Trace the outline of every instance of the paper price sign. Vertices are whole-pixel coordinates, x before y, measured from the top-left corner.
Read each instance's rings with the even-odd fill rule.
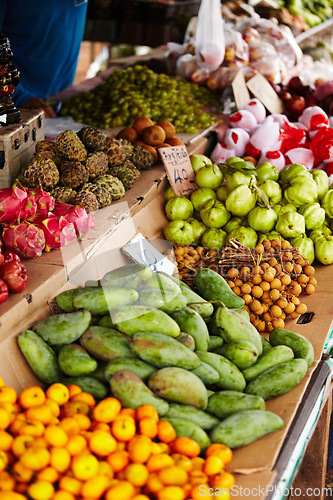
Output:
[[[283,105],[282,101],[272,87],[266,78],[262,75],[258,73],[251,78],[247,83],[247,87],[254,96],[259,99],[266,108],[272,113],[278,113],[278,114],[283,112]]]
[[[196,189],[195,176],[187,150],[185,145],[179,145],[181,146],[168,147],[158,149],[167,173],[168,179],[173,190],[177,196],[188,195]]]
[[[248,90],[243,72],[241,71],[242,70],[238,71],[233,81],[232,82],[232,87],[236,105],[238,110],[243,109],[250,99],[250,95]]]
[[[138,263],[143,264],[151,268],[153,272],[159,271],[163,271],[171,275],[175,269],[176,265],[164,256],[140,233],[136,234],[121,250],[125,255],[131,258],[134,262]]]

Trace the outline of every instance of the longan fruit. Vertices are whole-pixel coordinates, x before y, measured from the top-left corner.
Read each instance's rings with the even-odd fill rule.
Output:
[[[275,302],[276,301],[280,298],[280,292],[279,290],[275,288],[276,289],[272,289],[269,293],[270,298]]]
[[[284,274],[284,275],[280,277],[280,282],[281,280],[282,285],[284,285],[288,286],[291,282],[291,278],[288,274]]]
[[[263,270],[261,266],[257,265],[253,267],[252,272],[253,270],[253,275],[263,274]]]
[[[303,272],[308,276],[313,276],[313,275],[315,272],[315,268],[313,266],[309,265],[308,265],[304,267]]]
[[[305,274],[303,273],[299,275],[297,280],[298,282],[298,283],[302,284],[306,284],[309,280],[310,278]]]
[[[285,272],[290,273],[293,271],[293,264],[290,262],[286,262],[284,266],[284,268]]]
[[[284,309],[285,314],[288,315],[289,315],[295,311],[295,305],[291,302],[289,302],[287,306]]]
[[[260,267],[261,267],[262,271],[265,272],[265,270],[269,268],[270,267],[268,263],[269,262],[263,262]]]
[[[291,245],[288,240],[282,240],[281,243],[281,247],[282,249],[286,249],[291,248]]]
[[[250,284],[246,283],[243,283],[241,287],[241,289],[242,293],[247,294],[249,294],[251,292],[251,288]]]
[[[262,279],[260,275],[259,274],[255,274],[254,276],[253,274],[252,281],[254,285],[259,285],[261,283]]]
[[[270,284],[271,289],[275,289],[280,290],[282,285],[280,279],[276,278],[274,278],[272,282]]]
[[[278,264],[278,262],[276,258],[275,257],[271,257],[273,258],[270,258],[268,262],[270,266],[274,266]]]
[[[276,318],[280,318],[282,312],[281,308],[277,305],[273,305],[270,310],[272,317]]]
[[[248,305],[244,305],[243,308],[245,310],[250,314],[251,310],[250,312],[250,309]]]
[[[268,322],[272,321],[272,316],[269,312],[265,312],[263,315],[263,319]]]
[[[262,242],[262,244],[265,248],[266,249],[271,247],[271,241],[268,239],[264,239]]]
[[[305,292],[310,295],[314,293],[315,291],[315,286],[310,283],[308,283],[305,288]]]
[[[288,303],[288,301],[283,297],[282,297],[277,300],[277,304],[281,309],[285,309],[287,307]]]
[[[258,254],[260,254],[264,253],[265,249],[264,245],[262,244],[257,244],[255,248],[255,252]]]
[[[274,328],[280,328],[280,329],[285,327],[285,323],[283,319],[281,318],[277,318],[279,319],[274,319],[272,322],[273,329]]]
[[[293,284],[290,290],[292,294],[296,296],[300,295],[302,291],[302,287],[297,283],[295,284]]]
[[[235,286],[235,285],[233,281],[229,280],[227,282],[231,289],[232,288]]]
[[[274,276],[275,276],[271,271],[267,269],[264,274],[263,277],[263,278],[265,281],[270,283],[271,282],[274,280]]]
[[[243,277],[245,277],[251,274],[251,269],[249,267],[245,266],[241,268],[240,273]]]
[[[299,298],[293,295],[291,301],[292,299],[292,303],[297,306],[298,304],[299,306],[300,302]]]
[[[254,286],[251,291],[253,297],[257,298],[261,298],[264,292],[262,288],[259,286]]]
[[[235,286],[232,290],[235,294],[239,296],[241,295],[241,291],[239,287],[237,286]]]
[[[264,290],[262,291],[266,291],[270,290],[270,283],[269,283],[266,281],[262,281],[259,286]]]
[[[243,285],[243,281],[240,279],[238,278],[234,280],[235,287],[236,286],[241,288]]]
[[[294,267],[293,272],[297,274],[301,274],[302,272],[302,266],[299,264],[295,264]]]
[[[251,295],[249,294],[244,294],[243,297],[244,300],[246,305],[251,303],[252,301],[253,300]]]
[[[303,257],[299,257],[296,261],[297,264],[301,265],[301,267],[304,267],[306,265],[306,261]]]
[[[252,312],[257,313],[257,311],[261,309],[261,303],[257,300],[253,300],[251,304],[250,303],[250,308]]]
[[[304,303],[300,303],[296,308],[296,312],[301,315],[302,314],[306,313],[308,308],[307,307]]]
[[[239,276],[239,272],[238,269],[234,268],[230,268],[227,273],[230,278],[233,279],[238,277]]]
[[[289,315],[294,319],[296,319],[301,315],[295,311]]]
[[[311,276],[308,283],[314,286],[315,287],[317,286],[317,282],[316,278],[315,278],[312,276]]]

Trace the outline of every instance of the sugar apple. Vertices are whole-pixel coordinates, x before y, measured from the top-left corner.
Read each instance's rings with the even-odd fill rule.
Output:
[[[126,191],[130,189],[135,181],[140,175],[140,171],[133,165],[131,161],[127,160],[118,166],[115,166],[109,169],[109,173],[113,176],[118,177],[122,182]]]
[[[80,129],[77,134],[80,139],[86,148],[90,152],[99,151],[103,150],[106,144],[107,138],[103,133],[96,128],[91,126],[87,126]]]
[[[92,192],[88,190],[84,189],[81,189],[77,194],[74,201],[74,205],[80,205],[85,208],[87,212],[92,213],[90,212],[94,212],[99,209],[99,206],[98,201],[96,195]]]
[[[94,179],[94,178],[107,172],[108,168],[108,158],[105,152],[99,151],[95,151],[87,156],[85,163],[85,168],[87,169],[90,179]]]
[[[125,150],[120,141],[120,140],[114,138],[110,138],[107,142],[106,146],[103,151],[107,154],[108,158],[109,166],[111,166],[120,165],[126,158],[126,154]]]
[[[93,183],[87,182],[82,186],[82,190],[87,190],[91,192],[96,196],[99,207],[99,208],[103,208],[111,204],[112,200],[112,198],[111,194],[108,189],[100,184]]]
[[[58,154],[65,159],[68,160],[84,161],[87,156],[87,151],[84,145],[81,141],[77,134],[71,130],[65,130],[58,135],[55,143]]]
[[[146,149],[140,146],[135,146],[132,153],[131,160],[137,169],[142,170],[148,170],[152,168],[154,163],[154,159],[151,153]]]
[[[17,179],[25,186],[32,188],[41,188],[47,190],[54,187],[58,183],[59,179],[59,172],[57,167],[53,160],[37,156],[34,156],[30,161],[28,165],[22,169]]]
[[[118,178],[110,174],[106,174],[104,175],[99,176],[95,179],[95,183],[99,184],[107,188],[111,194],[112,198],[112,200],[117,200],[122,198],[125,194],[125,189],[123,184],[121,180]]]
[[[81,162],[77,161],[67,161],[65,166],[63,163],[60,178],[60,182],[62,186],[69,187],[75,189],[81,185],[89,180],[89,174],[86,168]]]
[[[56,201],[64,203],[74,204],[75,196],[76,198],[77,193],[73,188],[67,187],[56,186],[50,193],[55,199]]]

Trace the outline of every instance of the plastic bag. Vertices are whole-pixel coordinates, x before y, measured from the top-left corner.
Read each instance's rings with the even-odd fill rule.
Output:
[[[224,28],[223,23],[220,0],[202,0],[199,10],[195,44],[196,48],[195,52],[198,64],[201,68],[208,71],[212,71],[218,68],[223,62],[225,51]]]

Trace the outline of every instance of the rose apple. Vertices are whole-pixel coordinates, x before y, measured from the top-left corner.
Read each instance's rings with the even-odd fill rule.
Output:
[[[212,199],[216,199],[217,196],[214,190],[208,187],[202,187],[193,191],[190,196],[190,199],[194,208],[196,211],[200,211],[203,206],[210,200]]]
[[[176,196],[176,195],[173,190],[171,186],[169,186],[165,189],[164,194],[165,199],[166,203],[170,199]]]
[[[180,245],[184,246],[194,242],[194,236],[193,229],[190,223],[183,220],[173,220],[166,225],[164,229],[164,235],[168,241],[175,245]]]
[[[294,238],[304,233],[305,233],[305,220],[303,216],[297,212],[286,212],[280,216],[277,221],[276,226],[276,230],[286,239]]]
[[[200,211],[200,217],[203,223],[208,227],[216,228],[220,228],[227,223],[231,216],[230,212],[228,211],[223,203],[217,200],[209,200]]]
[[[333,218],[333,189],[329,189],[324,196],[322,200],[322,207],[324,208],[325,212],[328,217]]]
[[[230,192],[236,187],[241,184],[244,184],[249,185],[250,181],[255,182],[256,180],[254,175],[249,175],[242,173],[244,172],[237,171],[233,171],[235,172],[225,174],[226,184],[226,186],[229,192]]]
[[[287,165],[280,171],[279,176],[279,183],[282,185],[287,184],[294,178],[296,178],[303,175],[308,177],[312,177],[308,169],[304,166],[300,164],[290,164],[288,165]]]
[[[258,243],[262,243],[265,239],[271,240],[276,239],[278,240],[282,238],[281,234],[277,231],[273,230],[273,231],[260,234],[258,239]]]
[[[261,231],[259,232],[268,231],[272,231],[275,225],[278,218],[277,214],[272,208],[268,208],[259,206],[255,206],[249,213],[247,217],[249,226],[256,231]]]
[[[229,233],[234,229],[241,227],[241,226],[248,227],[247,217],[238,217],[234,216],[236,217],[231,217],[230,219],[224,227],[223,225],[223,229],[228,233]]]
[[[333,236],[322,236],[324,237],[318,239],[315,243],[315,256],[317,260],[321,263],[325,265],[333,264]]]
[[[309,236],[315,245],[317,240],[325,236],[329,236],[332,235],[332,232],[330,228],[328,227],[321,227],[323,228],[316,229],[310,232]]]
[[[305,204],[315,202],[317,199],[317,185],[311,176],[309,177],[302,175],[291,180],[288,188],[284,190],[284,195],[287,201],[293,204],[298,208]]]
[[[206,248],[214,248],[218,250],[221,250],[225,245],[227,233],[221,229],[217,228],[210,228],[206,230],[202,236],[201,241],[202,246]]]
[[[257,238],[257,234],[255,230],[249,227],[243,227],[243,226],[233,230],[228,234],[226,239],[226,243],[229,243],[230,240],[234,238],[238,239],[241,243],[247,247],[252,249],[256,247],[258,236]]]
[[[251,209],[255,206],[257,198],[256,194],[250,187],[245,184],[241,184],[231,191],[228,196],[225,203],[226,209],[234,215],[242,217],[248,214]]]
[[[265,193],[268,198],[270,205],[275,205],[281,201],[282,199],[282,191],[280,186],[277,181],[270,180],[266,180],[259,183],[258,186]]]
[[[219,167],[215,165],[211,164],[210,165],[206,165],[200,168],[196,173],[196,183],[198,187],[208,187],[215,190],[220,186],[223,180],[223,175]]]
[[[309,260],[310,264],[314,261],[315,256],[314,251],[314,244],[311,238],[308,237],[304,234],[303,234],[291,240],[291,245],[299,250],[301,254],[304,258]]]
[[[279,177],[279,173],[276,167],[269,162],[262,162],[256,166],[257,181],[260,182],[264,181],[269,180],[277,181]]]
[[[218,200],[222,202],[225,202],[229,193],[228,189],[227,188],[225,183],[223,183],[216,191],[216,195]]]
[[[207,230],[207,226],[201,221],[198,221],[200,220],[193,218],[192,218],[185,220],[192,226],[194,238],[193,241],[195,243],[199,243],[202,235]]]
[[[192,167],[195,173],[202,167],[206,165],[211,165],[212,163],[210,159],[206,156],[201,154],[192,154],[189,156]]]
[[[285,203],[287,204],[277,204],[272,207],[276,212],[278,216],[279,216],[286,212],[291,211],[296,212],[297,210],[297,209],[294,204],[289,203]]]
[[[178,219],[185,220],[192,217],[194,209],[191,201],[185,196],[175,196],[168,201],[165,206],[165,211],[166,217],[170,220],[174,220]]]
[[[317,229],[321,228],[325,222],[325,210],[321,207],[319,203],[309,203],[299,208],[298,212],[304,217],[306,230],[310,230]]]
[[[317,185],[317,189],[318,197],[321,200],[329,189],[329,177],[325,171],[317,169],[319,170],[314,169],[316,170],[311,170],[310,172],[313,178]]]

